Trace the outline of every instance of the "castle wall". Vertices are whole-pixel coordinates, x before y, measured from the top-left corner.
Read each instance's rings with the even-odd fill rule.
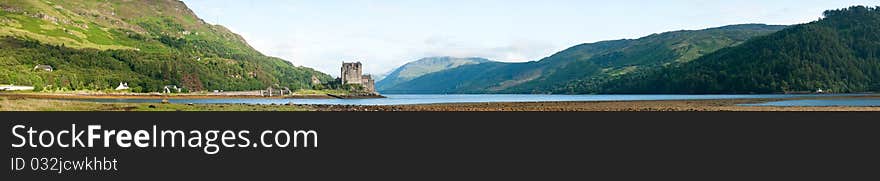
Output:
[[[370,75],[365,75],[363,76],[362,77],[362,84],[365,89],[365,91],[370,92],[376,92],[375,86],[375,82],[374,81]]]

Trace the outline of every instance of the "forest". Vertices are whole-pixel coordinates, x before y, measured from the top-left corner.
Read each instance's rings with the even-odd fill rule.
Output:
[[[333,80],[330,76],[308,68],[297,67],[286,61],[271,57],[243,54],[223,54],[200,57],[175,51],[164,53],[148,53],[131,50],[112,50],[74,49],[63,46],[43,44],[33,40],[24,40],[19,38],[5,37],[0,40],[0,77],[1,83],[20,85],[33,85],[37,91],[70,91],[83,90],[104,91],[111,90],[121,83],[128,83],[132,92],[158,92],[166,85],[177,85],[183,87],[188,91],[219,90],[235,91],[264,89],[275,84],[293,89],[312,89],[311,78],[315,76],[323,81]],[[202,47],[208,50],[195,50],[188,48],[193,51],[218,52],[229,52],[209,43],[193,42],[179,39],[173,42],[190,45],[189,47]],[[53,67],[53,71],[34,70],[35,65],[48,65]]]
[[[825,92],[844,93],[871,92],[880,91],[880,7],[857,6],[844,9],[826,11],[822,20],[794,26],[773,34],[752,39],[741,45],[720,50],[697,59],[689,63],[657,70],[634,73],[614,80],[606,81],[589,89],[594,93],[664,93],[687,94],[720,93],[767,93],[810,92],[821,90]]]

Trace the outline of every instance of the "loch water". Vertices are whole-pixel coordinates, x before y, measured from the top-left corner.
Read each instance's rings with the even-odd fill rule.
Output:
[[[839,96],[858,96],[859,94],[741,94],[715,95],[551,95],[529,94],[387,94],[386,98],[364,99],[302,99],[270,98],[219,98],[197,99],[169,99],[170,103],[191,104],[286,104],[290,103],[297,104],[353,105],[398,105],[421,104],[456,103],[510,102],[552,102],[575,101],[640,101],[663,100],[695,100],[720,99],[777,98],[816,97]],[[162,99],[86,99],[82,101],[113,103],[160,103]],[[797,106],[802,102],[781,102],[773,105],[788,106]],[[858,101],[849,101],[856,105],[877,105],[876,99],[866,104]],[[823,103],[807,102],[806,103],[819,105]],[[849,102],[843,101],[834,104],[846,104]]]

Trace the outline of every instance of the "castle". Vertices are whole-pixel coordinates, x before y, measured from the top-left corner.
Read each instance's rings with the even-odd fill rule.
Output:
[[[342,84],[359,84],[363,86],[366,92],[374,93],[376,92],[375,87],[375,83],[371,76],[362,74],[362,65],[360,62],[350,63],[343,62],[341,70],[341,78]]]

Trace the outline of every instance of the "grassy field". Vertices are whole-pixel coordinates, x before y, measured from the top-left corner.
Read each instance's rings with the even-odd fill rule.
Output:
[[[296,91],[295,90],[294,94],[309,95],[323,95],[327,94],[344,95],[352,94],[353,93],[352,91],[335,89],[316,90],[302,89],[301,89]]]
[[[316,109],[307,106],[297,105],[254,105],[232,104],[195,104],[191,105],[183,104],[169,104],[147,103],[102,103],[79,101],[57,100],[47,99],[14,98],[0,97],[0,111],[312,111]]]

